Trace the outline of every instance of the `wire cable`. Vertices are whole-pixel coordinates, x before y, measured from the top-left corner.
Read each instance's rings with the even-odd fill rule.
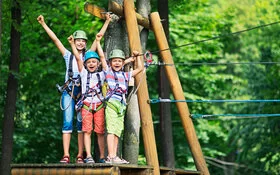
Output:
[[[255,118],[272,117],[280,117],[280,114],[191,114],[191,118],[196,119],[201,119],[199,118],[206,119],[204,118],[209,119],[207,118],[213,119],[211,118],[227,117],[227,119],[240,118]]]
[[[279,103],[280,101],[280,99],[266,99],[262,100],[258,99],[250,100],[228,100],[230,99],[222,100],[191,100],[178,100],[164,99],[161,98],[157,99],[151,99],[147,102],[151,104],[158,103],[169,103],[180,102],[197,103],[222,103],[226,102],[235,103],[260,103],[264,102],[265,103],[270,102],[274,102]]]
[[[221,35],[210,38],[202,40],[196,41],[189,43],[177,46],[171,47],[164,49],[155,51],[151,51],[151,53],[158,53],[164,51],[178,48],[188,46],[197,44],[213,40],[224,37],[232,35],[240,34],[246,32],[257,29],[266,27],[271,26],[277,24],[279,24],[280,22],[280,21],[275,21],[277,22],[274,22],[258,26],[257,26],[250,28],[242,30],[227,34],[223,35]]]
[[[149,65],[158,66],[167,66],[186,65],[193,66],[210,65],[248,65],[263,64],[267,65],[272,64],[280,64],[280,62],[232,62],[222,63],[206,62],[193,62],[195,63],[187,62],[182,62],[171,64],[166,63],[162,62],[154,62]]]

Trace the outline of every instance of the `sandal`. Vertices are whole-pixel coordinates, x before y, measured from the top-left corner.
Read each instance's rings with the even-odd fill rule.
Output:
[[[68,156],[63,156],[63,157],[60,161],[60,163],[65,163],[66,164],[70,163],[70,157]]]
[[[83,158],[82,156],[77,156],[76,161],[76,163],[80,164],[84,163]]]

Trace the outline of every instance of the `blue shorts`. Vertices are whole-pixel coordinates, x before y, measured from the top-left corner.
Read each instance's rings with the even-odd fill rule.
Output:
[[[75,108],[75,100],[66,92],[68,91],[63,91],[62,96],[61,104],[63,109],[66,109],[64,110],[63,111],[63,122],[62,133],[72,133],[73,129],[73,125],[74,115],[76,113]],[[82,132],[82,119],[81,114],[79,111],[77,114],[77,121],[76,125],[77,129],[78,132]],[[80,92],[81,92],[81,88],[79,87],[75,87],[73,92],[75,96]]]

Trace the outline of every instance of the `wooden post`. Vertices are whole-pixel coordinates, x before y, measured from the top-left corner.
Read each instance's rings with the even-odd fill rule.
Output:
[[[119,16],[124,16],[124,13],[123,6],[114,1],[110,0],[109,2],[108,9],[109,11],[114,13],[115,14]],[[150,29],[150,26],[149,19],[148,19],[144,17],[138,13],[136,13],[136,16],[138,24],[148,29]]]
[[[137,92],[140,113],[142,126],[142,131],[144,143],[145,152],[147,163],[148,165],[152,165],[154,169],[154,175],[159,175],[160,174],[158,158],[155,139],[153,123],[151,110],[150,105],[146,102],[149,100],[148,87],[147,89],[146,74],[142,72],[135,77],[136,86],[139,84],[141,78],[142,78],[141,83]],[[131,53],[135,50],[142,53],[139,30],[138,27],[137,20],[134,8],[134,0],[124,0],[124,11],[127,30]]]
[[[177,102],[176,105],[179,112],[188,143],[194,159],[196,167],[203,175],[209,175],[209,173],[199,142],[195,132],[194,126],[190,116],[189,110],[186,102]],[[174,64],[167,40],[162,26],[158,12],[155,12],[150,15],[151,19],[151,23],[155,36],[159,49],[160,50],[165,50],[160,52],[163,61],[167,64]],[[166,73],[173,93],[174,98],[177,100],[185,100],[184,94],[181,85],[175,66],[165,66]]]

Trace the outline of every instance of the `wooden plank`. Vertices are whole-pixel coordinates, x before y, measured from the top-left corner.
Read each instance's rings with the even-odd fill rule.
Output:
[[[12,168],[11,173],[11,175],[33,175],[31,174],[38,175],[82,175],[93,175],[91,174],[98,175],[121,175],[119,167],[113,167],[93,168],[48,168],[44,167],[46,168]]]
[[[153,166],[155,175],[160,175],[159,166],[157,151],[155,139],[154,129],[153,125],[152,114],[150,106],[147,102],[149,99],[148,89],[146,79],[146,72],[141,72],[135,77],[135,81],[138,86],[139,83],[139,88],[137,92],[138,97],[138,101],[142,125],[141,126],[144,143],[145,152],[147,164]],[[140,40],[140,36],[135,12],[134,1],[132,0],[124,0],[124,11],[129,43],[130,47],[131,54],[132,56],[132,51],[137,51],[142,54],[142,49]],[[142,80],[141,82],[140,84],[140,80]],[[143,65],[143,58],[142,63]]]
[[[208,175],[210,174],[207,167],[197,136],[195,132],[194,126],[190,116],[190,113],[186,102],[177,102],[176,104],[182,123],[189,146],[197,169],[204,175]],[[159,49],[160,50],[165,50],[160,52],[161,57],[165,64],[174,64],[172,56],[169,47],[161,22],[158,12],[155,12],[150,15],[151,19],[151,23]],[[165,66],[166,74],[168,79],[175,99],[185,101],[184,93],[176,70],[175,66]]]
[[[97,163],[95,164],[12,164],[11,167],[11,175],[30,175],[34,174],[47,175],[88,175],[97,174],[97,175],[101,174],[106,175],[120,175],[118,174],[127,175],[133,174],[138,175],[152,175],[153,169],[153,167],[145,165],[125,164],[105,164]]]

